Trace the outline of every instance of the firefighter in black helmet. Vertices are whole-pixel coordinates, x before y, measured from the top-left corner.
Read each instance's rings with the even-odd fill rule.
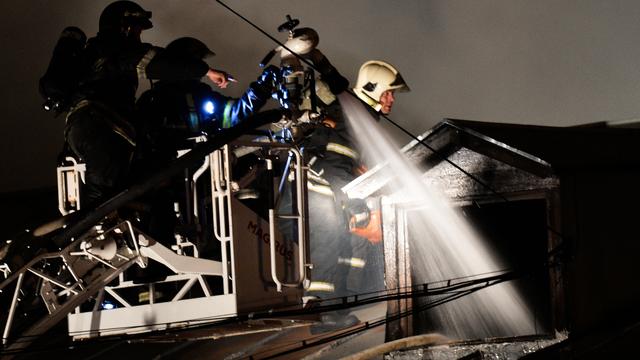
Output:
[[[79,78],[76,91],[71,95],[71,107],[66,117],[65,138],[73,152],[86,163],[86,183],[83,208],[96,206],[125,187],[128,179],[130,164],[136,144],[136,133],[132,122],[138,79],[186,79],[207,75],[217,86],[226,87],[228,78],[224,72],[214,70],[201,60],[186,56],[174,56],[170,58],[163,54],[163,49],[141,42],[140,36],[143,31],[152,28],[151,13],[135,3],[130,1],[116,1],[106,6],[100,17],[98,35],[88,40],[82,54]]]
[[[238,98],[226,97],[215,91],[198,76],[160,80],[154,83],[152,88],[141,95],[137,103],[136,129],[138,133],[138,147],[133,171],[136,178],[143,179],[164,167],[177,157],[177,151],[187,149],[194,144],[187,140],[204,134],[212,136],[220,129],[236,126],[261,108],[271,96],[277,69],[271,66],[264,70],[257,80],[251,83],[243,95]],[[175,216],[173,209],[174,201],[185,206],[191,201],[183,201],[184,197],[177,196],[177,192],[184,192],[185,184],[174,181],[172,186],[165,187],[145,197],[151,211],[142,220],[141,228],[159,242],[170,243],[172,239]],[[167,45],[164,55],[171,59],[187,56],[196,61],[200,61],[215,54],[203,42],[191,37],[184,37],[173,41]],[[190,199],[191,194],[184,194]]]
[[[123,33],[129,36],[136,36],[139,40],[140,31],[152,28],[153,26],[150,20],[152,13],[143,9],[141,6],[131,1],[117,1],[108,5],[101,14],[99,21],[99,28],[101,32]]]
[[[265,69],[256,81],[252,82],[240,99],[227,97],[215,91],[208,85],[201,81],[202,76],[194,76],[190,78],[168,78],[154,83],[152,88],[141,95],[137,103],[138,113],[136,125],[140,133],[140,141],[144,141],[145,146],[140,148],[141,152],[158,151],[170,151],[170,157],[175,156],[175,152],[183,140],[206,133],[212,135],[219,129],[229,128],[238,124],[261,108],[271,96],[277,70],[273,65]],[[215,55],[203,42],[191,37],[184,37],[173,41],[167,45],[164,55],[171,59],[187,56],[195,61],[202,61],[206,58]]]

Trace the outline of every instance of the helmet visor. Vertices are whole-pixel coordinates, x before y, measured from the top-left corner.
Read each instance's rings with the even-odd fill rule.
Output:
[[[125,22],[130,25],[136,25],[140,26],[144,30],[149,29],[153,26],[150,20],[152,15],[151,11],[140,10],[135,11],[126,11],[123,15]]]
[[[406,92],[410,91],[410,89],[404,80],[399,72],[397,72],[394,81],[390,84],[389,88],[401,92]]]

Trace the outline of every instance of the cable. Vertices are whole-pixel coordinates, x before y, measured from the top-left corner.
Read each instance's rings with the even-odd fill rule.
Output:
[[[349,356],[343,358],[342,360],[359,360],[370,359],[381,356],[392,351],[404,349],[411,347],[420,347],[438,345],[444,345],[449,343],[449,339],[439,334],[424,334],[400,339],[381,344]]]

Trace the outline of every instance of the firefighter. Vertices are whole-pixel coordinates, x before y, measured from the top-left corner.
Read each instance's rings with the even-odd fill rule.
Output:
[[[102,11],[99,21],[99,33],[88,41],[81,56],[81,66],[78,85],[71,97],[70,106],[66,119],[65,138],[71,149],[86,165],[86,183],[83,207],[95,207],[125,187],[136,142],[136,134],[131,122],[139,78],[154,79],[170,78],[182,79],[206,76],[223,89],[228,83],[226,73],[212,69],[202,60],[186,57],[169,57],[164,55],[162,49],[140,41],[141,32],[152,27],[150,12],[132,1],[117,1],[110,4]]]
[[[313,219],[314,203],[310,200],[311,236],[312,261],[314,257],[314,239],[320,255],[316,254],[316,259],[330,259],[328,264],[319,267],[331,273],[323,278],[332,280],[316,282],[319,277],[314,277],[310,290],[333,290],[332,296],[342,296],[350,294],[346,291],[344,267],[360,266],[359,258],[353,256],[350,243],[351,235],[343,229],[353,227],[356,234],[370,237],[371,242],[379,242],[379,233],[372,229],[367,229],[369,216],[368,207],[363,200],[348,198],[340,189],[365,171],[358,149],[355,146],[337,98],[328,104],[324,100],[326,117],[323,122],[323,126],[312,133],[307,144],[307,152],[313,159],[309,190],[333,199],[337,215],[346,212],[347,216],[339,216],[341,223],[338,227],[323,221],[318,225],[323,228],[320,241],[318,236],[314,237]],[[371,112],[377,116],[381,113],[389,114],[395,100],[394,91],[408,91],[408,87],[397,70],[387,62],[376,60],[366,62],[361,66],[356,84],[353,89],[354,93],[368,105]],[[328,228],[341,230],[342,234],[333,234]],[[317,266],[314,261],[314,274],[318,275]],[[353,243],[364,243],[359,238]],[[333,246],[323,246],[334,242]],[[352,222],[357,218],[357,224]],[[319,52],[316,48],[313,52]]]
[[[382,274],[380,218],[372,215],[365,201],[360,199],[349,199],[340,189],[366,171],[338,100],[334,99],[328,105],[324,100],[326,116],[321,127],[312,133],[306,145],[307,156],[313,157],[310,174],[309,193],[311,258],[314,265],[312,281],[308,293],[322,298],[352,295],[383,289]],[[376,119],[382,114],[389,114],[395,101],[394,92],[409,89],[398,72],[392,65],[382,61],[367,61],[360,69],[354,93],[366,103]],[[323,317],[325,325],[342,327],[355,323],[354,316],[343,312]],[[326,216],[329,208],[334,210]]]
[[[200,76],[184,79],[166,79],[154,83],[152,88],[141,95],[137,103],[138,116],[135,125],[138,135],[138,147],[134,164],[134,177],[141,180],[164,167],[177,157],[177,151],[191,147],[187,140],[203,134],[214,135],[217,130],[237,125],[261,108],[272,95],[276,67],[270,66],[254,81],[240,98],[229,98],[215,91],[208,85],[202,82]],[[166,244],[173,241],[173,228],[175,221],[173,202],[179,200],[169,186],[147,196],[145,201],[151,204],[151,215],[146,217],[142,228],[159,241]],[[203,43],[193,37],[184,37],[173,41],[166,46],[165,55],[170,58],[190,57],[193,62],[201,61],[215,54]],[[182,202],[186,224],[192,220],[185,214],[190,212],[186,205],[190,202]],[[184,192],[185,186],[180,184],[178,190]]]
[[[297,132],[296,138],[309,167],[308,176],[308,209],[310,260],[313,265],[310,276],[311,282],[304,293],[309,298],[322,300],[323,306],[333,299],[348,295],[346,285],[345,264],[340,264],[341,259],[350,258],[350,236],[342,207],[341,187],[352,179],[351,170],[355,165],[350,157],[344,157],[347,163],[327,151],[327,145],[335,150],[342,144],[348,144],[350,139],[342,113],[342,109],[335,95],[348,90],[349,82],[337,70],[317,47],[318,37],[316,32],[309,28],[300,28],[294,30],[290,38],[280,50],[281,63],[286,65],[297,64],[297,59],[286,49],[290,49],[313,63],[314,67],[320,74],[315,83],[315,99],[310,99],[313,93],[307,89],[303,91],[301,99],[293,99],[302,111],[312,110],[311,103],[316,103],[323,116],[322,124],[304,128]],[[322,324],[316,325],[311,328],[312,333],[320,333],[356,324],[359,320],[346,311],[328,312],[321,315]],[[280,221],[279,230],[286,239],[297,239],[297,230],[290,221]],[[280,202],[280,212],[289,212],[291,207],[290,189],[286,189]]]
[[[334,198],[334,190],[347,183],[349,178],[344,177],[345,172],[332,165],[331,155],[325,157],[327,144],[330,140],[337,144],[347,142],[342,136],[348,136],[339,103],[334,95],[346,90],[349,84],[348,80],[342,76],[318,48],[318,36],[314,29],[306,28],[294,29],[290,38],[281,50],[280,56],[284,64],[298,61],[286,48],[291,49],[314,64],[321,76],[316,81],[316,101],[325,117],[322,125],[317,128],[307,129],[301,143],[307,163],[313,164],[308,174],[309,237],[311,262],[313,266],[311,274],[311,283],[307,291],[307,295],[324,299],[346,296],[346,282],[337,280],[339,271],[338,262],[341,257],[348,257],[350,249],[348,234],[345,230],[347,226],[341,208],[341,199]],[[305,92],[299,110],[310,110],[310,92]],[[280,228],[285,236],[293,236],[289,227],[285,225]],[[323,167],[327,171],[320,176],[315,170]],[[288,198],[281,203],[286,208],[290,202]]]
[[[384,265],[381,219],[379,210],[370,210],[366,202],[360,199],[348,199],[346,207],[350,230],[353,235],[351,241],[351,264],[356,266],[351,266],[348,278],[348,287],[351,292],[360,293],[372,293],[384,289]],[[366,62],[360,67],[355,87],[353,91],[363,103],[368,104],[367,108],[377,121],[381,116],[390,114],[395,102],[395,93],[409,91],[410,89],[397,69],[389,63],[381,60],[371,60]],[[367,170],[364,166],[360,170]]]

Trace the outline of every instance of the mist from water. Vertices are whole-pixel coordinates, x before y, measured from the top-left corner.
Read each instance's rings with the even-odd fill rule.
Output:
[[[492,272],[504,270],[504,267],[482,240],[474,231],[459,211],[453,207],[443,192],[426,185],[422,178],[422,172],[409,162],[394,144],[368,110],[354,97],[344,93],[338,96],[354,136],[366,162],[370,165],[387,163],[383,169],[392,180],[392,187],[399,190],[393,196],[394,202],[412,204],[407,216],[413,283],[418,284],[465,277],[476,277]],[[531,335],[536,333],[535,318],[511,282],[505,282],[478,291],[429,310],[429,327],[451,338],[466,339]]]

